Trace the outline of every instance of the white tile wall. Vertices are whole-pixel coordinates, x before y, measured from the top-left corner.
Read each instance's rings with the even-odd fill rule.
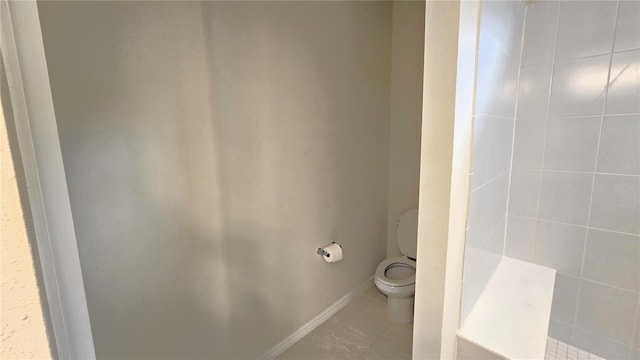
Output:
[[[582,280],[580,285],[579,304],[576,319],[576,326],[582,329],[618,342],[630,346],[632,339],[632,334],[635,326],[633,313],[637,312],[638,294],[620,289],[586,280]]]
[[[541,170],[522,169],[514,168],[511,173],[511,179],[509,205],[509,214],[535,218],[537,214],[537,210],[539,199],[540,182],[542,174]]]
[[[640,82],[640,49],[637,49],[613,54],[606,106],[606,114],[617,114],[640,113]]]
[[[561,341],[568,343],[572,341],[574,327],[562,322],[551,319],[549,325],[548,336],[552,337]]]
[[[473,143],[472,148],[473,159],[471,167],[470,189],[474,190],[486,183],[487,177],[487,168],[489,152],[489,147],[490,143],[489,138],[490,135],[488,123],[490,120],[488,116],[480,115],[476,115],[474,118]]]
[[[629,291],[638,292],[640,291],[640,251],[640,236],[599,230],[594,229],[590,229],[588,234],[584,261],[583,276],[584,278],[622,288]]]
[[[556,40],[557,26],[557,22],[559,11],[559,1],[540,1],[528,5],[525,21],[526,23],[526,30],[524,34],[524,46],[522,52],[522,56],[521,67],[536,65],[549,65],[553,63]]]
[[[512,164],[514,168],[541,169],[543,164],[543,159],[545,147],[547,120],[546,118],[518,118],[516,124]]]
[[[520,54],[525,7],[516,2],[502,1],[484,1],[482,11],[481,30],[491,35],[503,49],[507,56],[507,60],[504,64],[507,69],[517,68],[520,60]]]
[[[539,220],[537,224],[537,234],[534,246],[534,262],[543,265],[551,267],[556,269],[562,273],[575,276],[579,276],[582,262],[582,254],[584,247],[586,228],[578,226]]]
[[[484,70],[477,72],[476,87],[476,114],[495,114],[498,112],[494,110],[497,106],[496,103],[500,100],[496,94],[498,87],[504,76],[502,68],[506,62],[508,56],[490,35],[485,32],[481,32],[479,41],[478,58],[478,68]]]
[[[471,192],[469,200],[469,207],[467,239],[468,245],[479,248],[488,240],[491,234],[499,224],[506,214],[508,182],[508,175],[504,173],[475,190]],[[502,253],[503,249],[501,248],[498,253]]]
[[[593,174],[573,172],[544,172],[542,178],[539,211],[538,216],[542,219],[578,225],[586,225],[588,220],[590,195],[592,190]]]
[[[560,16],[557,37],[556,59],[573,59],[610,53],[612,46],[612,42],[615,26],[617,5],[616,1],[590,1],[587,5],[580,1],[562,1],[560,8]]]
[[[522,28],[524,20],[524,5],[518,2],[506,1],[484,1],[482,7],[478,56],[478,67],[484,70],[477,73],[476,96],[476,113],[487,114],[512,118],[515,111],[515,107],[522,35]]]
[[[622,1],[534,2],[528,5],[524,17],[516,2],[487,2],[483,6],[480,41],[470,203],[467,244],[473,248],[467,255],[502,251],[505,255],[554,267],[559,270],[550,327],[552,335],[606,357],[615,355],[627,358],[638,353],[638,310],[640,306],[640,264],[640,97],[640,7],[638,3]],[[488,256],[474,262],[479,268],[465,268],[465,274],[492,269]],[[504,189],[504,168],[511,168],[508,193]],[[519,33],[523,17],[525,21],[524,34]],[[517,68],[521,38],[522,57]],[[504,232],[504,247],[499,241]],[[502,227],[506,218],[506,233]]]
[[[596,157],[598,145],[598,141],[601,123],[601,117],[569,117],[567,118],[561,118],[549,119],[549,123],[547,131],[544,168],[552,170],[580,171],[593,172],[595,168]]]
[[[544,1],[527,5],[518,91],[505,246],[505,255],[558,268],[549,335],[606,358],[640,359],[640,149],[640,1]]]
[[[554,69],[550,105],[550,115],[555,117],[564,116],[574,116],[597,115],[602,113],[602,107],[604,102],[610,58],[610,54],[592,57],[575,59],[568,62],[557,63]]]
[[[618,14],[617,25],[615,36],[615,43],[614,50],[617,51],[640,48],[640,38],[638,35],[640,32],[640,2],[633,0],[626,1],[621,1]]]
[[[471,189],[468,213],[462,313],[462,321],[479,296],[504,251],[509,180],[509,170],[511,163],[514,126],[521,46],[525,7],[524,2],[508,1],[484,1],[482,7],[478,56],[478,68],[482,70],[477,73],[472,159]],[[540,136],[544,137],[544,131],[540,131]]]
[[[520,74],[517,114],[519,118],[538,118],[547,116],[552,67],[550,63],[540,65],[522,68]]]
[[[490,180],[500,175],[508,172],[510,165],[512,153],[513,130],[514,124],[513,119],[509,119],[498,117],[490,117],[491,121],[489,123],[490,140],[488,161],[487,166],[487,175]]]
[[[640,114],[633,115],[605,116],[603,122],[600,138],[599,149],[597,163],[597,171],[603,173],[614,173],[623,174],[640,175],[640,143],[638,140],[640,137]]]
[[[640,177],[636,176],[611,175],[607,174],[596,174],[594,183],[591,207],[591,215],[589,225],[593,227],[635,234],[640,234]]]
[[[637,352],[640,347],[640,311],[638,311],[635,329],[635,337],[634,342],[632,346],[636,351]]]
[[[577,304],[579,291],[579,280],[578,278],[558,273],[556,277],[556,281],[554,291],[554,296],[552,306],[551,317],[566,324],[574,322],[575,314],[577,308]]]
[[[495,224],[492,229],[487,238],[479,249],[493,254],[503,254],[504,250],[504,243],[506,227],[506,216],[499,219]]]
[[[507,239],[511,239],[505,243],[505,255],[509,257],[520,259],[526,261],[533,261],[533,255],[537,221],[535,219],[510,215],[508,216],[507,231]]]

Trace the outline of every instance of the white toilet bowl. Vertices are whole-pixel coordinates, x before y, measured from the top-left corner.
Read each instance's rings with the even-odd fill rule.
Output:
[[[417,250],[417,229],[418,211],[414,209],[409,211],[400,217],[398,224],[397,234],[397,238],[400,249],[403,256],[390,258],[383,261],[377,267],[374,279],[377,288],[387,296],[387,315],[390,320],[399,323],[411,322],[413,319],[413,312],[415,289],[415,273],[416,265],[415,258]]]

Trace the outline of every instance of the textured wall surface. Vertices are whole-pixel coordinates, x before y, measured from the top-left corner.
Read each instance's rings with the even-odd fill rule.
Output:
[[[588,2],[538,2],[530,4],[527,10],[519,86],[505,255],[555,268],[558,272],[554,294],[550,335],[558,339],[606,358],[640,358],[640,212],[640,1],[592,1]]]
[[[0,359],[49,359],[51,355],[44,320],[42,307],[30,244],[27,234],[18,188],[12,155],[9,145],[8,131],[1,103],[0,106],[0,297]],[[8,92],[2,91],[3,101],[8,100]],[[0,76],[4,77],[4,70],[0,64]],[[2,90],[6,89],[3,77]]]
[[[385,257],[387,208],[391,18],[391,3],[356,2],[40,2],[39,7],[50,77],[97,356],[107,358],[256,358],[374,274],[376,266]],[[329,265],[315,254],[315,249],[334,240],[342,244],[346,259]]]
[[[418,201],[422,114],[422,90],[424,46],[424,2],[405,2],[395,1],[393,5],[391,69],[391,90],[389,136],[389,174],[387,240],[387,257],[400,256],[396,237],[398,217],[410,209],[418,208]]]

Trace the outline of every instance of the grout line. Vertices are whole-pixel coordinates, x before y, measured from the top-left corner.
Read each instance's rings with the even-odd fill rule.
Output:
[[[563,173],[582,174],[591,174],[600,175],[613,176],[634,177],[639,177],[640,175],[640,174],[630,174],[616,173],[612,173],[592,171],[584,171],[566,170],[546,169],[542,169],[543,172]]]
[[[367,350],[373,346],[375,344],[390,330],[393,325],[393,324],[390,320],[384,330],[379,333],[375,338],[371,344],[369,345]]]
[[[632,337],[630,346],[630,350],[629,354],[632,355],[634,349],[634,345],[636,345],[640,353],[640,295],[638,299],[634,329],[632,333]],[[640,204],[640,193],[639,191],[638,201]],[[639,339],[637,343],[635,343],[635,339]],[[638,135],[640,138],[640,127]],[[638,219],[640,224],[640,213]],[[640,164],[640,157],[638,161]],[[638,253],[640,259],[640,252],[639,254]]]
[[[608,287],[624,292],[629,293],[633,295],[640,295],[640,292],[631,290],[614,285],[600,282],[592,279],[586,278],[581,277],[579,280],[587,282],[590,282],[599,285]]]
[[[603,102],[602,107],[599,132],[598,137],[598,145],[596,151],[595,158],[594,171],[592,176],[591,192],[589,202],[587,221],[587,228],[591,222],[591,217],[596,176],[595,172],[597,169],[598,160],[600,148],[602,131],[608,98],[609,84],[611,77],[611,69],[615,44],[615,36],[618,20],[620,2],[618,1],[616,5],[616,15],[613,30],[613,36],[611,44],[611,50],[609,56],[609,64]],[[580,274],[580,280],[578,283],[578,292],[574,317],[574,324],[577,324],[577,320],[580,306],[580,301],[582,290],[582,283],[584,276],[584,270],[589,231],[586,231],[582,254],[582,258]],[[572,333],[572,341],[575,341],[575,331],[576,327],[574,327]]]
[[[486,236],[484,240],[479,244],[478,243],[478,248],[483,250],[485,249],[485,245],[490,244],[493,237],[496,232],[501,227],[497,226],[499,227],[493,226],[492,226],[491,230],[488,236]],[[504,227],[505,233],[505,237],[506,235],[506,215],[502,217],[495,223],[498,224],[504,219],[505,223]],[[503,254],[499,254],[502,256],[507,256],[505,255],[504,254],[504,248],[503,250]],[[504,236],[503,238],[503,246],[507,244],[504,244]]]
[[[374,339],[366,348],[362,349],[359,351],[352,349],[348,344],[344,345],[355,354],[365,359],[365,354],[373,347],[376,342],[380,340],[381,337],[389,331],[392,325],[392,321],[388,321],[387,325],[386,326]]]
[[[496,45],[499,51],[510,57],[509,54],[507,50],[495,35],[490,31],[488,29],[484,28],[484,30],[483,34],[490,37],[490,38],[495,46]],[[483,29],[481,28],[482,29],[478,32],[482,32]]]
[[[553,51],[549,81],[549,88],[547,92],[547,104],[546,115],[541,118],[545,120],[544,129],[544,141],[542,147],[542,158],[540,166],[544,169],[545,154],[547,150],[547,138],[549,127],[549,114],[551,107],[551,92],[553,88],[553,83],[556,58],[556,53],[558,46],[558,30],[560,27],[560,3],[554,4],[557,8],[556,20],[555,23],[556,29],[554,38]],[[535,251],[538,234],[538,225],[536,221],[533,231],[531,243],[529,245],[529,257],[532,262],[535,258]],[[536,218],[539,218],[540,208],[540,202],[542,195],[542,174],[538,182],[536,212]],[[518,117],[516,111],[516,123],[514,123],[514,143],[512,157],[513,160],[513,153],[515,153],[515,133]],[[520,67],[518,71],[522,71],[522,57],[520,60]],[[509,215],[509,207],[507,202],[507,215]],[[506,238],[507,234],[505,230],[505,249],[506,247]],[[523,35],[522,47],[524,47],[524,33]],[[513,172],[513,161],[512,162],[511,174]],[[525,31],[526,29],[526,17],[525,19]],[[518,76],[518,82],[521,80]],[[518,93],[521,91],[518,87]]]
[[[572,57],[560,59],[560,64],[565,64],[570,63],[575,61],[586,60],[604,56],[611,54],[609,53],[601,53],[585,56]],[[618,50],[614,50],[613,48],[611,53],[616,54],[635,51],[639,50],[640,48],[636,47],[626,49]],[[540,65],[528,65],[523,68],[532,68]],[[615,27],[614,32],[615,34]],[[616,20],[617,21],[617,17]]]
[[[578,61],[587,60],[599,57],[603,57],[612,54],[609,52],[605,52],[607,53],[602,53],[585,56],[571,57],[570,57],[559,59],[559,63],[563,65]],[[619,52],[636,50],[634,49],[630,49],[628,50],[624,50],[618,51],[615,53]],[[615,29],[614,27],[614,31],[615,33]]]
[[[488,137],[486,147],[485,145],[486,155],[484,161],[482,165],[482,173],[483,181],[482,185],[477,188],[479,188],[489,183],[490,182],[489,175],[490,151],[491,150],[490,145],[490,136],[486,135],[484,136]],[[479,119],[474,115],[473,119],[474,123],[473,122],[474,130],[474,135],[476,134],[475,129],[476,124],[480,125],[479,123]],[[483,127],[489,127],[489,120],[483,119],[482,123]],[[470,186],[473,179],[474,178],[470,178]],[[471,149],[473,152],[473,148]],[[473,191],[472,189],[470,193]],[[480,131],[477,132],[480,133]],[[473,142],[472,145],[473,146]]]
[[[550,219],[542,218],[537,218],[523,215],[513,214],[509,214],[509,216],[525,219],[541,221],[556,224],[568,225],[569,226],[584,228],[588,230],[595,230],[609,232],[623,235],[634,236],[640,236],[640,234],[634,233],[623,232],[610,229],[595,227],[586,225],[574,224]]]
[[[606,336],[599,335],[593,331],[588,329],[583,328],[578,326],[572,326],[572,325],[562,321],[556,320],[552,320],[554,321],[566,325],[574,327],[574,328],[589,334],[606,340],[610,342],[614,343],[623,347],[628,347],[632,349],[633,349],[633,346],[628,344],[623,343],[617,340],[610,338]],[[584,351],[586,350],[581,350]]]
[[[474,192],[490,184],[501,177],[505,175],[508,175],[508,171],[504,171],[495,176],[490,179],[486,180],[486,182],[479,186],[475,188],[471,189],[470,193],[471,192]]]
[[[524,5],[523,23],[522,28],[518,62],[518,69],[516,85],[515,105],[514,109],[511,148],[511,155],[508,168],[507,191],[507,195],[504,220],[504,229],[502,245],[502,255],[506,257],[508,220],[509,206],[511,198],[511,190],[513,171],[513,164],[515,149],[516,124],[518,116],[518,106],[520,94],[520,84],[522,65],[522,57],[525,39],[525,34],[527,26],[527,15],[529,11],[529,6]]]
[[[640,47],[633,47],[629,48],[625,48],[621,50],[614,50],[613,54],[617,54],[625,52],[630,52],[640,50]]]
[[[554,351],[553,357],[549,358],[545,358],[545,360],[604,360],[604,359],[596,355],[589,352],[568,344],[564,342],[548,336],[548,343],[554,344]],[[566,348],[566,352],[564,356],[558,357],[560,348]],[[571,357],[571,353],[575,354],[575,358]]]
[[[546,169],[542,169],[543,172],[562,173],[583,174],[592,174],[599,175],[614,176],[635,177],[640,177],[640,174],[632,174],[612,173],[592,171],[584,171],[564,170]]]
[[[640,295],[638,298],[638,303],[636,307],[636,317],[633,319],[634,323],[634,327],[632,331],[632,335],[631,340],[629,347],[630,351],[629,349],[630,354],[633,352],[634,348],[634,344],[636,337],[640,338]],[[640,342],[638,345],[640,348]]]
[[[601,172],[570,170],[549,169],[539,168],[521,167],[517,167],[514,169],[521,170],[536,171],[554,173],[558,173],[581,174],[592,174],[601,175],[614,176],[635,177],[640,177],[640,174],[616,173],[605,172]]]
[[[561,320],[555,319],[549,319],[552,321],[560,323],[564,325],[565,325],[573,327],[574,325]]]
[[[601,115],[595,114],[591,114],[587,115],[560,115],[550,116],[551,119],[560,119],[558,120],[567,119],[585,119],[597,117]],[[611,116],[621,117],[626,116],[640,116],[640,112],[631,112],[629,113],[607,113],[604,115],[608,117]],[[524,116],[519,118],[519,120],[526,121],[540,120],[545,119],[545,116]],[[487,116],[492,116],[490,115],[484,115]]]
[[[583,278],[570,274],[569,274],[562,272],[558,272],[560,275],[578,280],[587,282],[595,284],[602,286],[604,286],[620,291],[634,295],[640,295],[640,291],[637,291],[631,290],[614,285],[609,284],[601,282],[587,278]],[[576,326],[570,324],[563,321],[559,321],[572,326]],[[558,321],[559,320],[553,319],[554,321]]]
[[[632,294],[633,295],[640,295],[640,291],[631,290],[614,285],[601,282],[592,279],[579,277],[579,276],[557,271],[557,273],[563,276],[572,278],[579,281],[583,281],[593,283],[599,285],[608,287],[620,291]],[[568,325],[575,326],[575,325],[570,324],[563,321],[555,320],[557,319],[552,319],[552,320],[561,322]]]
[[[510,117],[511,116],[507,116],[491,114],[480,112],[476,112],[474,115],[491,118],[502,120],[514,120],[515,115]]]
[[[552,92],[555,78],[554,74],[556,66],[556,56],[558,45],[558,37],[561,7],[559,1],[555,6],[557,7],[557,11],[555,25],[556,29],[554,39],[554,47],[551,65],[549,85],[547,97],[546,111],[544,129],[544,140],[542,150],[542,154],[541,167],[544,168],[544,166],[546,155],[547,142],[549,127],[549,119],[551,104]],[[543,176],[541,175],[538,182],[536,212],[536,219],[538,219],[540,215],[540,208],[542,193]],[[537,222],[534,230],[533,237],[531,253],[532,260],[535,259],[535,247],[537,240],[538,227]]]

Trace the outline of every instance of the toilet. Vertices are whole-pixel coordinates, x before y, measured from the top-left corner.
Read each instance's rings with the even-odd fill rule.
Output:
[[[401,323],[411,322],[413,319],[413,309],[414,305],[417,243],[418,209],[413,209],[400,216],[397,226],[397,240],[402,256],[389,258],[383,261],[378,266],[374,278],[375,283],[378,289],[387,296],[387,315],[390,320],[394,322]]]

